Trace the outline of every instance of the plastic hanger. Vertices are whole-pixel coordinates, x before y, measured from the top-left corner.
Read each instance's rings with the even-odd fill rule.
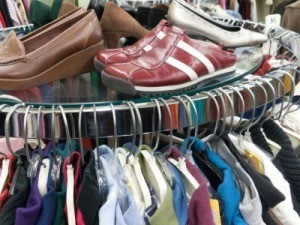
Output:
[[[79,111],[78,120],[78,129],[79,145],[81,155],[81,159],[82,165],[85,165],[84,156],[82,136],[82,116],[84,107],[83,103],[80,107]]]
[[[51,173],[52,178],[54,183],[54,187],[56,188],[60,187],[61,182],[61,178],[60,176],[61,172],[61,168],[62,160],[63,162],[62,156],[58,155],[56,149],[56,135],[55,128],[56,126],[55,121],[56,117],[55,112],[55,105],[52,105],[51,110],[51,135],[53,139],[53,150],[54,160]]]
[[[185,158],[183,156],[176,160],[170,157],[168,159],[173,165],[177,167],[177,168],[181,173],[186,189],[188,202],[189,202],[195,190],[199,187],[199,183],[197,181],[188,170],[186,166]],[[191,116],[186,105],[182,99],[177,96],[173,96],[172,99],[179,101],[179,102],[184,108],[187,115],[188,123],[188,129],[187,140],[189,140],[191,133]],[[188,141],[186,141],[185,145],[182,145],[181,150],[181,154],[184,148],[185,150],[188,144]]]
[[[139,158],[136,157],[140,152],[141,150],[143,138],[142,133],[143,133],[143,129],[142,125],[141,116],[137,107],[132,101],[128,101],[132,106],[134,110],[137,121],[137,127],[139,135],[139,140],[136,152],[132,153],[133,157],[131,159],[131,164],[135,173],[145,204],[150,203],[151,206],[151,202],[152,204],[150,192],[141,169]],[[160,204],[163,199],[162,200],[162,196],[159,189],[154,189],[155,191],[156,196],[158,199],[158,201]],[[154,187],[152,188],[156,188],[158,187]],[[150,181],[151,180],[147,181],[150,182]]]
[[[43,150],[41,146],[40,128],[40,124],[43,106],[41,106],[38,108],[37,121],[37,137],[38,145],[39,157],[39,161],[40,169],[38,179],[38,189],[41,196],[42,198],[47,192],[47,183],[50,167],[50,161],[48,158],[47,160],[43,159]]]
[[[65,128],[66,132],[67,141],[66,145],[68,146],[68,157],[66,158],[67,162],[67,183],[66,196],[67,216],[68,224],[72,225],[76,225],[75,209],[74,190],[75,185],[74,180],[74,169],[71,163],[70,164],[70,159],[71,141],[69,128],[67,120],[66,115],[62,106],[58,104],[58,109],[60,110]]]
[[[139,211],[140,209],[140,214],[143,215],[144,214],[144,210],[152,205],[151,196],[149,200],[147,193],[144,195],[141,193],[140,186],[137,179],[136,175],[131,163],[134,159],[133,154],[132,156],[133,149],[137,135],[136,120],[133,108],[131,104],[127,101],[123,103],[129,108],[131,116],[131,127],[133,132],[132,143],[131,151],[130,152],[126,152],[126,150],[122,148],[117,148],[115,153],[117,156],[124,171],[127,180],[127,184],[129,184],[130,189],[136,204],[137,204]]]
[[[93,104],[93,113],[95,132],[96,151],[96,171],[98,182],[102,185],[99,185],[100,192],[102,196],[107,196],[108,192],[108,186],[102,163],[100,158],[99,147],[99,143],[98,126],[97,113],[96,106],[97,105]]]
[[[155,145],[152,150],[152,156],[150,157],[155,157],[155,158],[160,166],[162,170],[165,175],[167,182],[172,189],[173,189],[174,184],[174,180],[175,178],[172,170],[167,162],[167,159],[166,159],[164,154],[160,152],[156,152],[157,148],[158,148],[159,142],[161,138],[162,121],[162,117],[161,108],[158,100],[157,99],[153,99],[156,105],[158,116],[158,121],[157,132],[155,132],[155,120],[156,122],[155,114],[156,110],[153,110],[152,125],[152,132],[155,133],[156,133],[156,138]]]
[[[15,185],[19,174],[20,168],[23,164],[23,160],[21,159],[20,155],[16,154],[13,149],[11,145],[9,135],[10,137],[10,119],[13,113],[19,108],[24,106],[24,103],[19,103],[15,105],[14,105],[11,110],[7,113],[5,120],[5,124],[4,128],[5,132],[5,137],[8,149],[13,156],[16,160],[16,165],[17,165],[9,192],[9,195],[14,195],[15,193]]]
[[[157,164],[156,163],[156,159],[153,155],[158,146],[159,136],[156,140],[156,144],[150,155],[150,152],[146,150],[142,147],[140,152],[141,154],[142,160],[144,161],[145,171],[147,174],[147,180],[151,187],[153,187],[154,191],[159,203],[160,203],[164,200],[167,193],[167,184]],[[158,110],[159,118],[159,131],[161,128],[161,114],[159,104],[156,100],[155,102]],[[140,126],[140,132],[142,132],[142,124],[140,116],[138,116],[138,123]],[[140,114],[137,108],[135,108],[137,114]],[[142,135],[142,133],[140,133],[140,138]]]

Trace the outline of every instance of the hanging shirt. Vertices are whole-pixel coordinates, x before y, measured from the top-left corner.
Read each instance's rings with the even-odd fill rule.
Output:
[[[3,225],[13,225],[15,224],[16,214],[16,210],[21,207],[25,207],[30,190],[29,181],[27,178],[27,172],[28,164],[26,156],[25,150],[21,150],[16,152],[16,153],[20,155],[23,162],[24,163],[18,166],[20,166],[19,173],[16,180],[15,186],[15,190],[14,195],[8,195],[8,198],[5,204],[4,204],[0,214],[0,224]],[[17,164],[15,161],[15,168],[17,168]]]
[[[260,150],[255,144],[248,142],[244,141],[243,144],[246,149],[254,154],[259,156],[262,162],[264,169],[264,174],[269,177],[274,186],[285,196],[285,200],[281,202],[274,207],[270,208],[276,218],[283,224],[288,225],[300,224],[300,219],[297,213],[293,208],[293,204],[292,202],[290,188],[288,182],[284,179],[283,175],[282,175],[263,151]],[[229,134],[230,139],[232,140],[234,144],[238,147],[239,151],[243,151],[238,144],[238,140],[237,136]]]
[[[100,195],[98,184],[96,172],[95,167],[95,160],[93,151],[86,151],[84,159],[85,159],[86,167],[83,173],[83,177],[81,189],[78,195],[77,202],[78,207],[82,213],[85,222],[89,225],[99,225],[98,213],[101,206],[105,201],[104,197]]]
[[[97,157],[97,149],[100,155],[100,159],[102,163],[108,186],[108,190],[109,192],[106,201],[100,209],[99,212],[99,224],[112,225],[141,224],[145,224],[143,219],[138,212],[138,209],[126,185],[126,179],[121,166],[114,156],[112,150],[106,146],[104,144],[94,151],[95,157]]]
[[[171,169],[174,175],[174,187],[172,188],[173,198],[173,202],[174,208],[177,218],[179,225],[186,225],[188,220],[188,207],[186,194],[186,190],[181,176],[180,173],[176,167],[170,163],[168,163],[168,165]]]
[[[217,193],[224,202],[225,206],[224,211],[226,219],[226,223],[229,225],[234,224],[247,224],[243,218],[238,207],[240,200],[240,193],[235,184],[231,168],[217,155],[213,152],[206,146],[204,144],[201,140],[190,138],[190,142],[194,141],[192,146],[192,150],[200,153],[204,149],[207,154],[208,160],[215,166],[223,173],[223,180],[217,189]]]
[[[42,205],[39,217],[37,223],[37,225],[53,224],[51,223],[53,223],[56,210],[57,200],[56,191],[54,187],[54,183],[51,174],[53,166],[53,159],[49,154],[50,160],[50,166],[47,183],[47,191],[48,191],[42,198]]]
[[[37,223],[40,213],[42,206],[42,197],[40,194],[38,186],[38,182],[39,180],[41,167],[44,165],[40,164],[39,163],[34,181],[31,187],[30,193],[25,207],[18,208],[16,212],[16,216],[15,225],[28,225],[37,224]],[[50,142],[43,151],[43,153],[42,157],[46,156],[52,148],[52,142]],[[38,154],[38,151],[33,152]]]
[[[209,196],[208,189],[204,178],[196,167],[196,166],[191,163],[187,160],[185,160],[187,169],[191,174],[197,181],[199,183],[199,187],[196,189],[192,195],[191,199],[188,206],[188,224],[191,225],[214,225],[214,222],[212,212],[210,205],[210,201]],[[182,156],[179,150],[175,148],[172,148],[169,157],[173,158],[173,159],[177,160]]]
[[[265,225],[265,224],[262,218],[262,207],[259,195],[254,183],[251,178],[242,167],[235,157],[232,154],[222,139],[218,139],[220,140],[214,141],[214,140],[210,142],[211,147],[231,168],[235,173],[237,177],[236,183],[239,184],[242,193],[242,197],[239,204],[239,209],[243,217],[248,224],[255,225]]]
[[[145,209],[144,216],[144,218],[146,225],[150,225],[150,219],[154,214],[158,207],[158,201],[155,195],[154,189],[150,186],[148,185],[149,190],[151,198],[151,205]]]
[[[83,216],[81,212],[75,203],[76,203],[81,187],[81,157],[80,153],[74,151],[73,153],[72,151],[70,158],[69,157],[70,163],[71,164],[72,164],[74,175],[74,187],[71,188],[74,188],[74,205],[75,209],[76,225],[85,225],[85,220],[84,222]],[[63,163],[63,170],[64,180],[66,184],[68,183],[67,169],[68,162],[68,158],[66,158]],[[66,216],[67,214],[67,202],[64,209],[65,211]],[[68,185],[67,188],[68,190]]]

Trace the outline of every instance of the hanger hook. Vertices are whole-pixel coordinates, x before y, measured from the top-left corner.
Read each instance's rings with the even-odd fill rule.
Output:
[[[265,101],[264,104],[261,114],[253,121],[252,120],[246,130],[250,131],[249,130],[250,128],[259,122],[266,111],[268,102],[268,96],[266,90],[260,82],[254,80],[255,86],[257,85],[262,89],[264,96]],[[254,111],[255,112],[257,106],[255,106]]]
[[[111,103],[109,103],[109,105],[111,109],[112,113],[113,125],[113,129],[114,145],[114,149],[117,149],[117,125],[116,116],[116,112],[113,104]]]
[[[161,130],[162,118],[160,105],[157,99],[155,99],[151,100],[155,102],[158,114],[158,125],[156,139],[155,145],[152,151],[152,157],[154,157],[154,152],[157,150],[159,143]],[[152,130],[154,133],[155,129],[154,123],[155,119],[155,109],[153,110],[152,125]]]
[[[180,150],[182,154],[187,148],[191,135],[191,127],[192,123],[191,118],[191,114],[189,112],[188,108],[185,103],[181,98],[177,96],[173,96],[173,97],[170,98],[173,99],[174,99],[178,101],[179,102],[179,106],[180,108],[180,104],[184,107],[186,115],[187,115],[188,123],[188,127],[187,136],[186,140],[185,145],[181,145]]]
[[[80,107],[79,111],[78,120],[78,132],[79,140],[79,144],[81,155],[81,160],[83,166],[85,164],[84,155],[83,146],[82,129],[82,116],[84,108],[85,107],[83,103]]]
[[[260,77],[256,77],[252,80],[256,80],[259,81],[264,82],[270,87],[272,94],[273,99],[272,102],[272,107],[270,115],[265,118],[261,123],[261,124],[265,123],[268,119],[270,119],[274,112],[275,108],[277,93],[274,88],[272,84],[267,80]],[[269,100],[267,97],[267,103],[268,105]],[[266,109],[268,108],[266,108],[264,112],[265,114]],[[264,115],[263,113],[262,116]],[[265,106],[267,107],[267,105]]]
[[[247,90],[251,97],[251,106],[252,112],[250,120],[249,118],[249,123],[245,127],[240,130],[239,135],[240,135],[245,131],[246,131],[249,126],[251,126],[252,121],[254,121],[255,115],[256,103],[255,96],[253,92],[249,87],[249,83],[243,83],[242,85],[245,91],[246,90]]]
[[[38,110],[37,119],[37,139],[38,143],[39,159],[39,164],[42,165],[43,155],[43,150],[41,146],[41,142],[40,129],[40,122],[41,118],[42,110],[44,107],[45,106],[39,106]]]
[[[209,138],[204,141],[204,145],[205,145],[215,137],[217,133],[220,119],[220,110],[218,102],[215,97],[214,95],[209,92],[205,91],[201,92],[196,94],[199,95],[203,95],[207,96],[207,97],[212,99],[214,103],[216,108],[217,113],[216,117],[217,116],[215,125],[213,133]],[[203,99],[206,100],[206,99],[207,98]],[[210,110],[210,107],[209,108]],[[201,136],[200,137],[201,139]]]
[[[94,119],[95,135],[95,139],[96,147],[97,151],[96,151],[98,166],[99,170],[100,168],[101,163],[100,160],[100,155],[98,147],[99,149],[99,142],[98,127],[97,113],[96,106],[97,105],[93,104],[93,115]]]
[[[225,130],[225,126],[226,126],[225,122],[226,118],[226,107],[224,98],[222,94],[219,90],[215,89],[210,92],[212,92],[218,94],[216,95],[221,97],[220,98],[222,106],[222,113],[223,121],[221,131],[218,135],[215,136],[216,139],[218,139],[224,134]]]
[[[68,156],[67,161],[69,166],[71,164],[70,160],[71,154],[71,140],[69,127],[66,115],[64,109],[61,105],[58,105],[57,107],[60,111],[62,115],[63,121],[65,128],[66,136],[67,140],[68,148]]]
[[[226,91],[222,88],[218,88],[217,90],[222,93],[226,96],[229,102],[231,115],[230,120],[230,126],[228,132],[229,134],[232,131],[233,127],[234,113],[235,115],[234,109],[234,105],[232,99]],[[221,133],[220,135],[217,137],[221,137]]]
[[[268,75],[263,76],[267,78],[273,78],[271,79],[278,81],[276,82],[280,85],[281,93],[281,98],[282,98],[280,107],[280,111],[276,113],[275,114],[273,109],[270,113],[270,117],[269,118],[273,117],[273,120],[279,120],[280,116],[281,117],[284,105],[285,95],[285,91],[284,84],[281,79],[278,79],[280,78],[273,76],[275,75],[266,74]],[[278,117],[275,116],[278,115]],[[278,94],[276,97],[277,98]],[[275,110],[275,107],[274,108]]]
[[[188,150],[190,151],[192,146],[196,140],[198,132],[199,122],[198,117],[199,119],[198,114],[198,112],[195,104],[193,100],[188,95],[184,94],[181,96],[184,100],[185,98],[191,105],[194,112],[195,124],[195,130],[194,137],[192,141],[189,145]]]
[[[10,110],[6,116],[5,121],[5,137],[8,149],[10,152],[14,157],[14,158],[18,159],[18,162],[21,163],[23,162],[20,156],[14,152],[11,145],[9,135],[10,137],[10,119],[13,113],[19,108],[24,106],[26,104],[22,103],[17,103],[19,104],[14,105],[11,110]]]
[[[173,145],[173,120],[170,108],[167,102],[167,101],[162,98],[158,98],[157,100],[163,104],[165,109],[167,110],[167,112],[169,120],[169,131],[170,129],[169,136],[170,134],[169,143],[169,149],[166,151],[165,151],[164,155],[167,156],[171,153],[171,149]]]
[[[23,130],[24,140],[25,150],[27,158],[27,161],[30,162],[31,160],[30,152],[29,149],[28,144],[27,133],[28,135],[27,130],[27,119],[29,112],[32,107],[33,106],[29,105],[26,108],[26,110],[24,116]]]
[[[143,128],[142,124],[141,115],[139,110],[135,103],[131,101],[129,101],[131,105],[132,105],[134,110],[137,117],[137,125],[139,126],[137,126],[139,133],[139,142],[138,147],[135,153],[134,152],[134,156],[135,156],[140,152],[143,140]]]
[[[241,109],[241,110],[238,108],[238,113],[240,116],[239,122],[238,122],[233,131],[236,131],[238,127],[239,127],[242,122],[243,116],[244,118],[245,110],[245,102],[243,97],[239,90],[235,87],[231,86],[225,86],[223,87],[233,91],[233,93],[231,94],[237,93],[235,94],[239,97],[241,104],[242,102]],[[239,108],[240,104],[238,104],[238,106]]]
[[[131,116],[132,123],[131,125],[133,126],[131,126],[133,134],[132,141],[131,150],[130,148],[130,153],[127,155],[126,160],[126,164],[130,163],[129,162],[129,159],[130,155],[133,155],[133,151],[136,140],[137,133],[136,130],[137,130],[136,125],[136,120],[132,105],[128,102],[130,101],[125,101],[124,104],[129,108]]]

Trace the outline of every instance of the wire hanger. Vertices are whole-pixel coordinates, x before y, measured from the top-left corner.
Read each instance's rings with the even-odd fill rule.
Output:
[[[114,146],[114,150],[118,149],[117,148],[117,125],[116,116],[116,112],[113,104],[111,103],[109,103],[109,105],[111,109],[112,113],[113,125],[113,130]]]
[[[24,143],[26,155],[27,157],[27,161],[30,162],[31,160],[31,156],[30,154],[28,141],[27,136],[27,119],[29,112],[29,110],[33,107],[30,105],[29,104],[26,108],[26,110],[24,116],[23,130],[24,140],[25,143]]]
[[[182,144],[180,148],[180,151],[183,155],[184,150],[187,149],[191,135],[191,125],[192,123],[191,114],[190,114],[188,109],[186,105],[183,100],[179,97],[178,96],[175,96],[171,97],[171,99],[175,99],[176,100],[184,107],[186,115],[187,115],[187,118],[188,122],[187,120],[188,125],[187,129],[188,129],[187,133],[187,137],[186,140],[187,140],[184,144],[184,145]]]
[[[191,143],[189,143],[188,150],[189,151],[191,151],[191,148],[194,143],[196,140],[198,133],[199,122],[198,117],[199,119],[198,114],[198,112],[196,106],[194,102],[189,96],[184,94],[184,95],[181,96],[181,98],[186,99],[190,104],[191,105],[194,112],[195,123],[194,128],[195,126],[194,137]],[[191,122],[192,124],[192,121]]]
[[[171,152],[173,144],[173,120],[170,108],[167,102],[162,98],[158,98],[157,100],[162,103],[164,107],[167,111],[167,113],[169,121],[169,147],[167,151],[166,150],[164,154],[165,158],[171,153]]]
[[[9,137],[10,135],[10,119],[13,113],[19,108],[23,107],[24,105],[24,103],[19,103],[15,105],[11,109],[6,116],[5,121],[5,137],[8,149],[15,159],[17,159],[17,166],[12,182],[9,192],[9,195],[14,195],[15,193],[15,187],[17,179],[19,174],[20,168],[23,164],[23,159],[22,161],[21,156],[15,153],[12,148]]]
[[[130,163],[129,162],[129,158],[132,154],[133,155],[134,146],[136,141],[137,132],[135,131],[137,131],[136,124],[136,120],[132,105],[131,104],[129,101],[125,101],[124,104],[127,105],[130,111],[131,117],[131,125],[133,126],[131,126],[133,134],[132,137],[132,143],[130,151],[126,158],[126,164]]]
[[[39,106],[37,116],[37,127],[36,132],[37,132],[36,134],[38,143],[39,159],[39,165],[42,165],[43,155],[43,150],[41,146],[41,142],[40,127],[40,122],[41,118],[42,110],[44,107],[45,106]],[[44,164],[43,166],[45,166]]]
[[[207,97],[212,99],[214,103],[216,108],[217,113],[216,117],[217,116],[215,125],[214,130],[212,135],[207,138],[204,142],[204,146],[205,145],[214,138],[217,134],[220,118],[220,110],[219,105],[214,95],[209,92],[205,91],[201,92],[196,94],[199,95],[203,95],[207,96]],[[198,134],[198,138],[202,138],[202,137],[201,133],[199,136]],[[209,108],[210,110],[210,107]]]
[[[81,156],[81,160],[83,166],[85,164],[84,155],[83,147],[82,132],[82,116],[84,107],[83,103],[80,107],[79,111],[78,122],[78,131],[79,141],[79,145]]]
[[[99,150],[99,137],[98,132],[99,126],[98,128],[97,113],[95,104],[93,104],[93,112],[94,122],[95,132],[95,136],[96,150],[97,148],[96,155],[98,164],[96,165],[98,165],[98,169],[101,170],[102,170],[101,165],[100,155]]]
[[[155,145],[152,150],[152,157],[154,157],[154,152],[157,150],[159,143],[161,131],[162,118],[161,109],[159,103],[157,99],[153,99],[152,102],[153,100],[155,104],[157,109],[158,117],[158,125],[156,134],[156,138]],[[152,132],[155,132],[155,126],[154,121],[156,120],[155,117],[155,110],[153,110],[152,123]]]
[[[245,102],[243,97],[239,90],[236,87],[232,86],[224,86],[223,88],[230,90],[234,91],[233,92],[232,94],[234,93],[239,97],[241,104],[242,102],[241,107],[241,109],[239,109],[240,104],[238,104],[238,111],[239,111],[238,113],[240,114],[239,118],[239,122],[238,122],[233,130],[234,131],[236,131],[238,127],[239,127],[242,122],[243,116],[244,118],[245,110]]]

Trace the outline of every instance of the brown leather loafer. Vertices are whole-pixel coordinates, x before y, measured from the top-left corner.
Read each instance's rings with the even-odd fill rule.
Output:
[[[101,27],[94,11],[86,11],[74,17],[57,21],[58,24],[33,36],[25,41],[18,39],[14,32],[11,32],[6,39],[0,46],[0,90],[15,90],[24,89],[85,73],[94,70],[93,59],[97,52],[103,48],[103,41]]]

